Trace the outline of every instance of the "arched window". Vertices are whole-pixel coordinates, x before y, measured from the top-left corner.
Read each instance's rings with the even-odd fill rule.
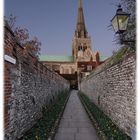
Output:
[[[84,52],[87,48],[87,46],[84,46],[83,49]]]
[[[78,46],[78,51],[82,50],[81,49],[81,46]]]
[[[62,75],[64,73],[64,69],[65,68],[61,67],[60,72]]]
[[[69,69],[65,69],[65,74],[69,74]]]
[[[78,47],[78,51],[84,50],[83,49],[81,45],[79,46]]]
[[[72,74],[76,73],[75,72],[75,69],[73,67],[72,69]]]

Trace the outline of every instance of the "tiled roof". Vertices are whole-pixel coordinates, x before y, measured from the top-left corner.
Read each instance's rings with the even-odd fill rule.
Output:
[[[40,61],[45,61],[58,62],[73,62],[74,60],[73,56],[68,56],[54,55],[40,55],[39,58]]]

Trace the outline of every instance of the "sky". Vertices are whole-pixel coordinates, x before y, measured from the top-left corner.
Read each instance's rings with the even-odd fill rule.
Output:
[[[42,42],[41,48],[41,54],[46,55],[72,55],[72,41],[74,33],[76,26],[78,7],[78,0],[5,0],[4,7],[4,15],[8,17],[11,13],[12,14],[17,17],[16,25],[28,29],[30,34],[31,38],[35,36]],[[92,43],[92,50],[95,52],[99,51],[103,55],[108,57],[111,56],[113,51],[120,47],[114,43],[115,38],[115,34],[113,29],[109,31],[108,26],[111,24],[110,21],[115,14],[119,0],[83,0],[83,7],[86,27],[88,32],[91,37]]]

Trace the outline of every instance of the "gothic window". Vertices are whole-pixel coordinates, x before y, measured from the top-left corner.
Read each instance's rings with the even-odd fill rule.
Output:
[[[74,68],[72,68],[72,74],[76,73],[75,72]]]
[[[61,69],[60,73],[63,74],[64,72],[64,68],[62,66]]]
[[[87,48],[87,46],[82,47],[84,48],[83,50],[84,52]]]
[[[91,71],[92,69],[92,65],[87,65],[87,71]]]
[[[82,50],[82,46],[79,46],[78,49],[78,51]]]
[[[69,69],[65,69],[65,74],[69,74]]]
[[[67,73],[71,74],[71,67],[69,67],[68,70],[69,72]]]
[[[78,51],[80,51],[80,46],[78,46]]]
[[[87,35],[88,34],[84,33],[84,37],[87,37]]]

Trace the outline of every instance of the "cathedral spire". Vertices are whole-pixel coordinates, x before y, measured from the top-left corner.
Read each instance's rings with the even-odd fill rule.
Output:
[[[83,11],[82,0],[79,0],[79,4],[78,11],[77,23],[75,32],[75,36],[80,38],[81,37],[87,37],[87,31],[86,30],[84,16]]]
[[[82,0],[79,0],[79,9],[81,7],[82,9]]]

